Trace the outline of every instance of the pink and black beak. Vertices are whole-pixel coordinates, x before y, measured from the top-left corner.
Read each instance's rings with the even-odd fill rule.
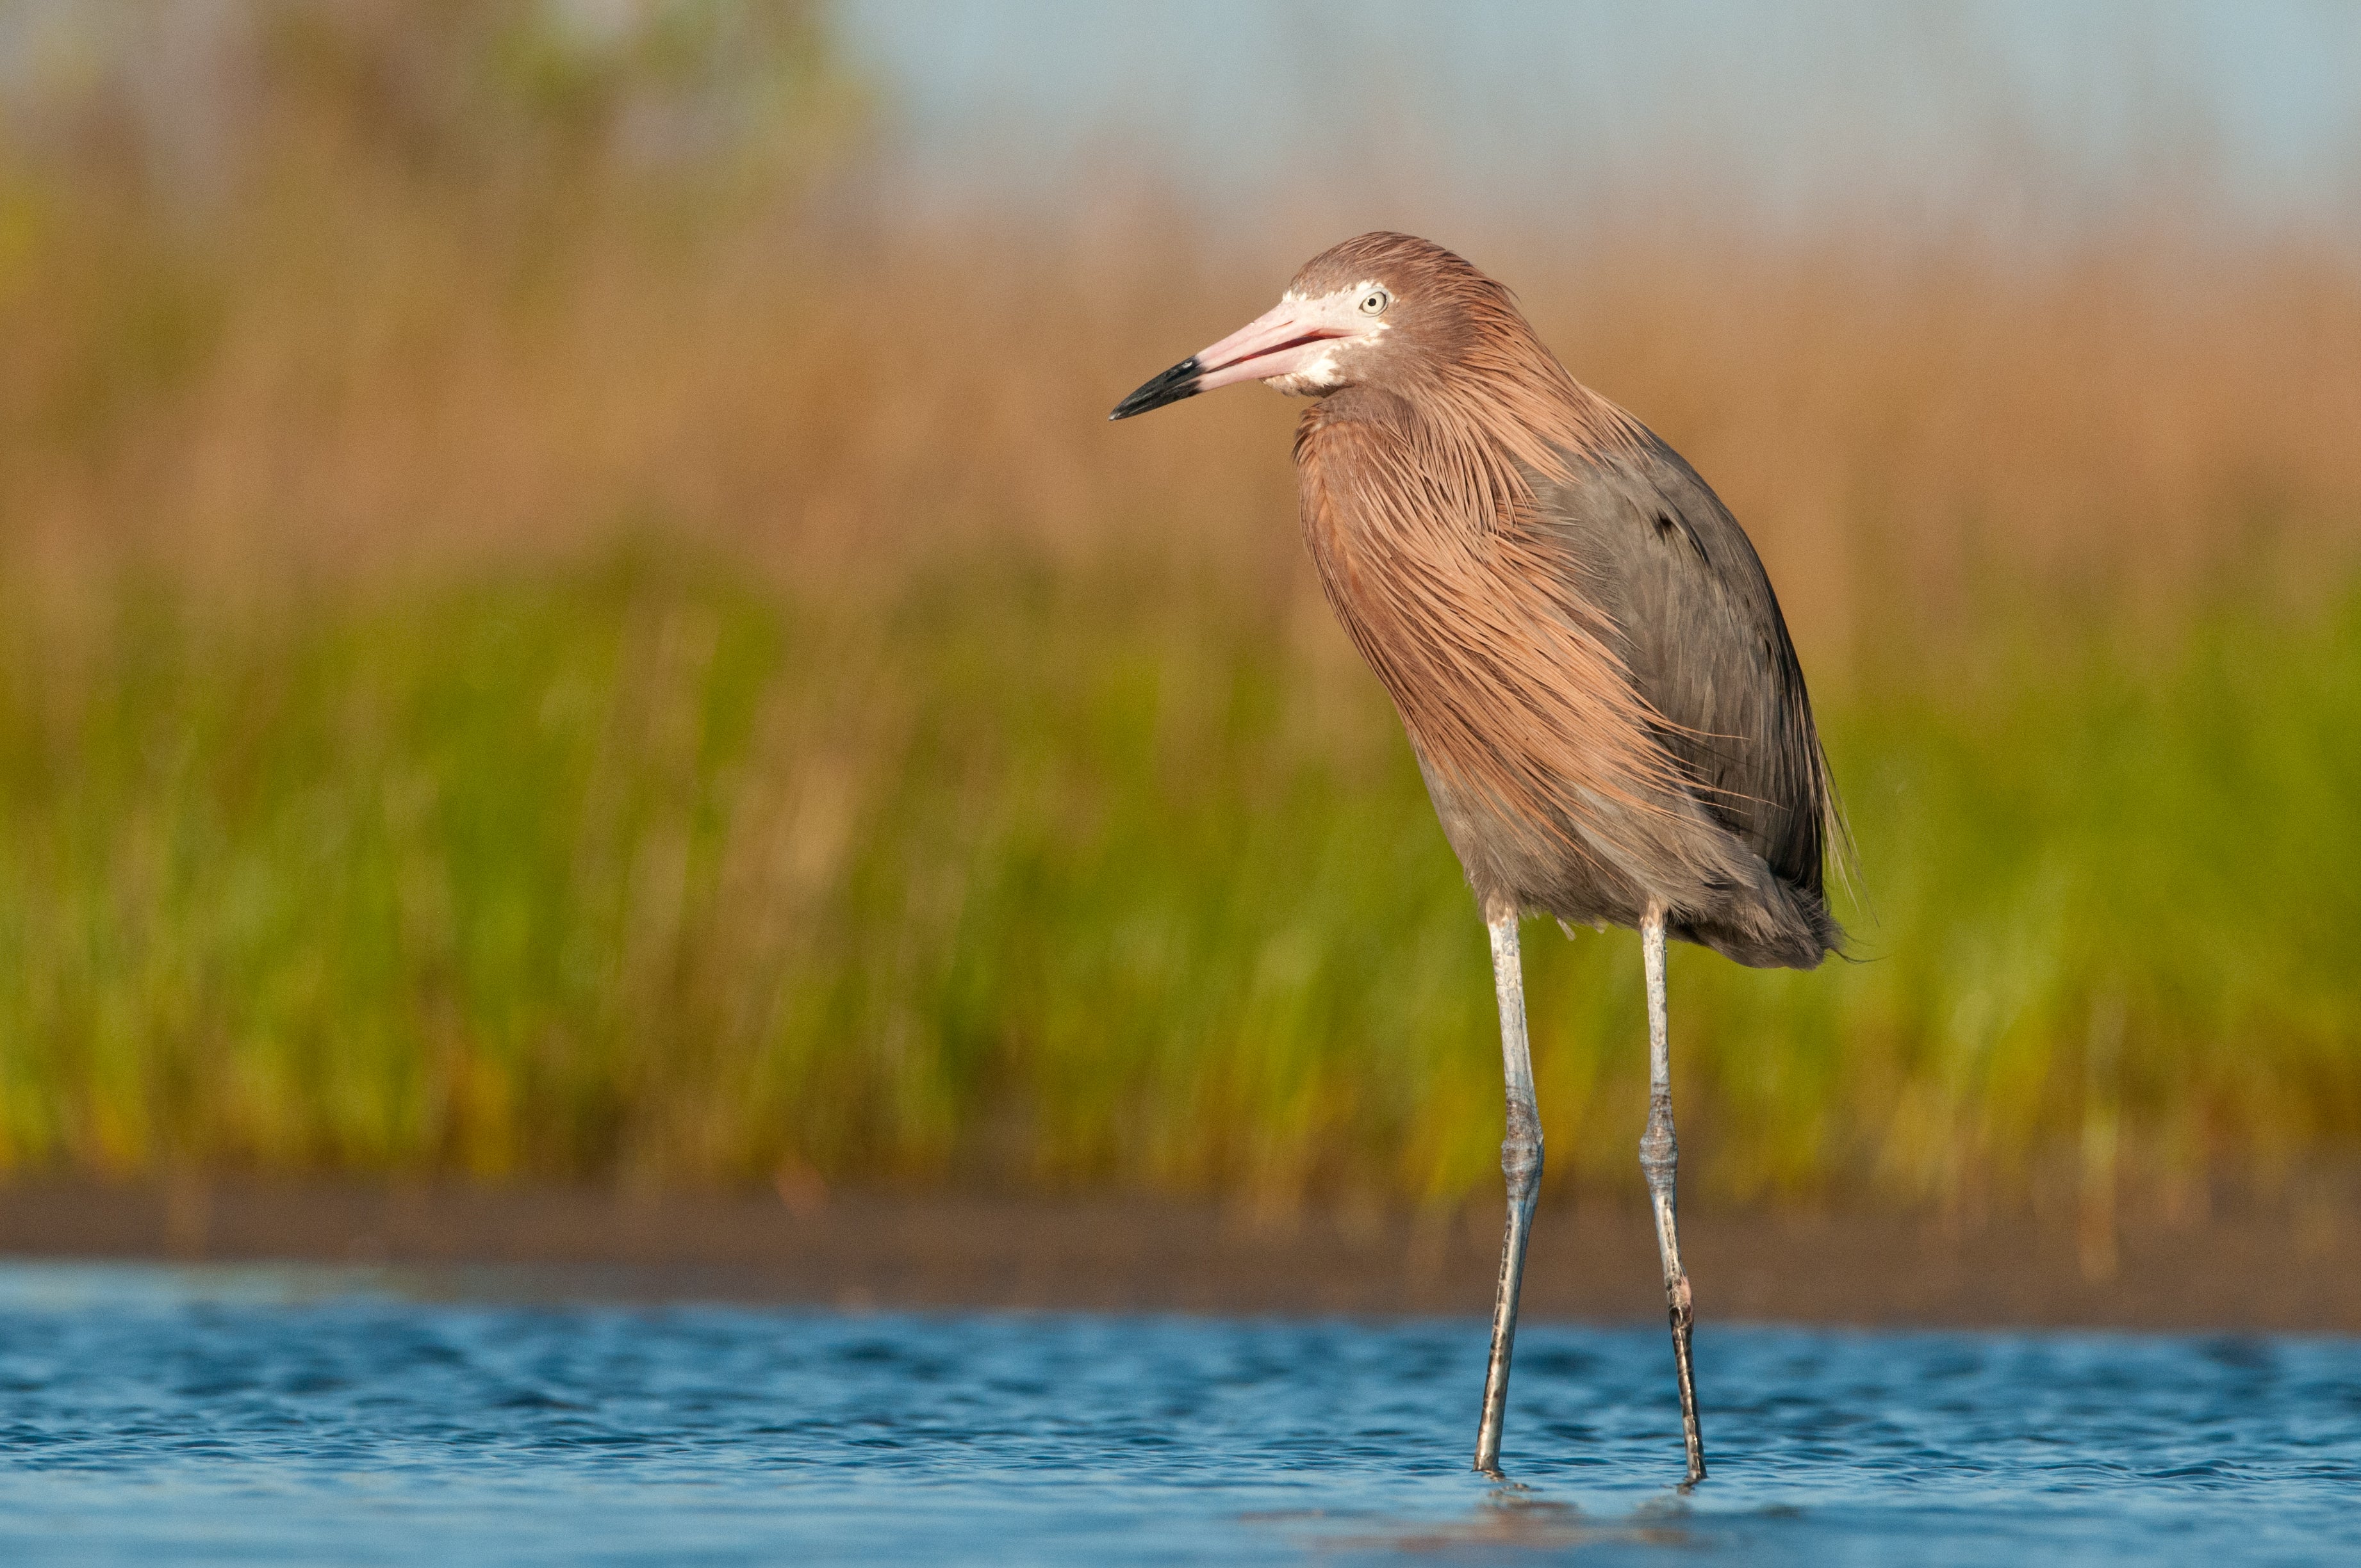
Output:
[[[1109,414],[1110,421],[1119,421],[1191,397],[1202,390],[1202,356],[1191,356],[1155,377],[1121,400]]]
[[[1334,295],[1323,300],[1288,300],[1225,338],[1153,378],[1118,403],[1108,417],[1119,421],[1218,388],[1250,380],[1277,380],[1307,373],[1328,353],[1334,340],[1356,335],[1367,323],[1354,319],[1348,299]]]

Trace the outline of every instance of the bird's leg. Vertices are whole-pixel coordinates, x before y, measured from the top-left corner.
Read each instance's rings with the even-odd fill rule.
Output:
[[[1506,1088],[1506,1116],[1501,1161],[1507,1188],[1508,1212],[1475,1469],[1498,1479],[1501,1433],[1521,1288],[1532,1218],[1543,1167],[1543,1141],[1535,1098],[1524,1011],[1517,916],[1510,914],[1488,923],[1502,1039]]]
[[[1651,1093],[1647,1126],[1640,1144],[1641,1162],[1652,1199],[1675,1358],[1687,1464],[1687,1486],[1705,1478],[1706,1471],[1696,1398],[1691,1350],[1693,1314],[1691,1290],[1680,1256],[1675,1213],[1675,1182],[1677,1154],[1669,1082],[1669,1053],[1666,1009],[1664,912],[1660,905],[1648,909],[1642,928],[1650,1028]]]

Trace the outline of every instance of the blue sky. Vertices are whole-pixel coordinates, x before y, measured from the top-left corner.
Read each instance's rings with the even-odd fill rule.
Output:
[[[1805,217],[1830,203],[1943,215],[1983,212],[2053,220],[2170,187],[2200,190],[2228,216],[2275,221],[2355,220],[2361,204],[2361,5],[2323,0],[2242,5],[2194,0],[1990,0],[1974,5],[1671,0],[1643,5],[1506,0],[1444,5],[1411,0],[1226,0],[1119,4],[1107,0],[842,0],[840,36],[886,91],[908,170],[937,192],[1071,194],[1074,181],[1139,173],[1214,204],[1275,195],[1353,206],[1364,200],[1570,205],[1675,178],[1777,216]]]

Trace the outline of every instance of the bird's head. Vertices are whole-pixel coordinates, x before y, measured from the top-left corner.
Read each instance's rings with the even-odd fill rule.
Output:
[[[1234,333],[1149,380],[1116,405],[1109,418],[1122,420],[1207,390],[1250,380],[1263,381],[1288,394],[1323,396],[1353,385],[1380,382],[1445,364],[1478,335],[1481,317],[1497,312],[1520,322],[1503,290],[1457,256],[1428,241],[1396,233],[1374,232],[1343,242],[1305,264],[1275,307]]]

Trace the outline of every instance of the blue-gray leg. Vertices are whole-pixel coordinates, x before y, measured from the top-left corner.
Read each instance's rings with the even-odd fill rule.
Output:
[[[1517,917],[1512,914],[1488,923],[1502,1039],[1506,1088],[1506,1114],[1502,1157],[1508,1201],[1508,1213],[1475,1468],[1497,1479],[1506,1398],[1530,1226],[1543,1168],[1543,1141],[1534,1092],[1523,1003]]]
[[[1707,1475],[1696,1398],[1691,1350],[1693,1314],[1691,1289],[1680,1258],[1675,1213],[1675,1183],[1677,1152],[1671,1100],[1665,987],[1664,913],[1660,907],[1648,910],[1642,930],[1650,1027],[1651,1091],[1648,1121],[1640,1146],[1641,1161],[1652,1200],[1675,1351],[1687,1464],[1687,1485],[1693,1485]]]

